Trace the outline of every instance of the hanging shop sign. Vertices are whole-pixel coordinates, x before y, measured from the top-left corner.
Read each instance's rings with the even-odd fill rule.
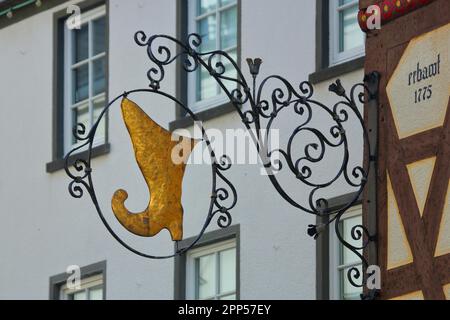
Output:
[[[353,226],[349,235],[344,235],[339,227],[342,216],[360,198],[369,178],[374,176],[376,153],[376,128],[372,128],[369,133],[358,109],[359,105],[366,103],[376,115],[377,107],[378,74],[374,72],[368,73],[364,82],[353,85],[348,91],[338,79],[328,88],[338,97],[333,105],[328,106],[315,99],[313,86],[307,80],[295,86],[279,75],[269,76],[259,81],[258,76],[262,59],[247,59],[251,80],[250,85],[235,60],[226,52],[220,50],[208,52],[200,52],[201,38],[198,34],[190,34],[184,42],[166,35],[147,36],[143,31],[135,33],[135,42],[146,49],[147,54],[153,65],[147,72],[149,83],[148,87],[126,91],[108,103],[89,132],[81,123],[74,128],[74,136],[82,143],[66,156],[66,172],[72,180],[69,185],[70,194],[79,199],[88,191],[100,218],[111,235],[123,246],[134,253],[146,258],[161,259],[173,257],[184,253],[196,244],[212,221],[216,221],[220,228],[228,228],[232,222],[232,209],[236,206],[238,193],[226,173],[232,164],[228,155],[217,155],[205,129],[201,128],[201,140],[185,139],[173,139],[173,135],[155,122],[132,100],[135,94],[150,94],[168,99],[195,121],[199,120],[196,114],[180,100],[162,89],[166,67],[177,61],[188,74],[203,69],[219,84],[240,117],[259,153],[264,168],[277,193],[301,213],[330,217],[328,224],[305,226],[305,231],[314,238],[334,221],[336,235],[345,246],[361,259],[363,268],[351,267],[347,270],[348,279],[354,286],[364,287],[367,279],[366,270],[369,266],[363,250],[376,241],[375,235],[363,225]],[[133,213],[126,208],[127,191],[120,189],[111,195],[111,203],[99,204],[94,185],[94,169],[91,162],[91,153],[98,125],[107,112],[111,112],[120,101],[122,117],[129,134],[136,161],[147,185],[151,197],[147,207],[143,212]],[[195,146],[201,143],[206,145],[211,160],[212,180],[212,191],[204,201],[210,202],[201,231],[187,247],[159,256],[138,250],[127,243],[116,233],[103,214],[111,210],[123,227],[135,235],[154,238],[162,229],[167,229],[176,245],[183,237],[183,220],[192,213],[183,211],[181,200],[182,184],[186,163],[174,164],[170,156],[178,140],[182,140],[185,161]],[[274,148],[263,132],[269,133],[280,114],[288,115],[297,122],[285,145]],[[350,187],[355,191],[352,199],[337,208],[330,209],[324,191],[339,187]],[[309,187],[305,202],[297,201],[274,173],[285,172],[295,178],[299,185]],[[345,130],[358,128],[365,143],[365,150],[355,150],[354,153],[365,153],[365,162],[355,164],[350,158],[350,150],[353,146]],[[329,171],[330,160],[338,166],[326,179],[317,180],[317,175]],[[295,150],[293,141],[305,141],[303,150]],[[87,147],[87,158],[82,158],[77,151]],[[317,128],[317,118],[327,124],[327,128]],[[174,44],[177,48],[174,54],[169,48]],[[361,246],[354,246],[355,242],[361,242]]]

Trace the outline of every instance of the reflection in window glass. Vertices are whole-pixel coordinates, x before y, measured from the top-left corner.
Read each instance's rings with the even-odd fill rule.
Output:
[[[197,101],[204,100],[206,99],[215,97],[217,94],[218,89],[216,80],[212,77],[211,77],[209,73],[205,68],[201,68],[200,72],[198,72],[198,82]]]
[[[68,287],[65,283],[60,289],[61,293],[60,294],[61,299],[74,300],[103,300],[104,296],[103,283],[103,274],[99,274],[90,277],[81,279],[80,286],[75,289]]]
[[[235,4],[237,0],[220,0],[220,5],[223,7],[233,4]]]
[[[214,296],[215,290],[215,276],[216,268],[215,264],[216,260],[214,254],[201,257],[197,260],[197,275],[198,299],[205,299]]]
[[[199,0],[198,3],[198,14],[201,15],[208,12],[212,11],[216,9],[217,1],[215,0]]]
[[[72,110],[72,117],[73,121],[72,123],[72,127],[74,127],[78,124],[83,124],[87,129],[89,125],[89,109],[87,104],[85,104],[80,106],[76,107]],[[72,135],[72,139],[73,139],[72,143],[77,143],[77,142],[76,138]]]
[[[84,100],[88,98],[89,94],[89,71],[88,64],[85,64],[73,70],[73,103],[77,103]]]
[[[364,43],[364,36],[359,27],[357,20],[357,7],[356,6],[343,10],[339,13],[340,25],[340,30],[339,35],[340,39],[339,44],[340,42],[339,48],[340,52],[346,51],[362,46]]]
[[[216,251],[212,250],[208,250],[205,254],[194,257],[195,278],[194,280],[195,286],[195,298],[209,300],[213,299],[226,300],[231,300],[236,299],[236,248],[228,245]]]
[[[105,82],[106,70],[106,61],[104,57],[98,59],[93,62],[93,95],[97,95],[105,91],[105,87],[106,81]]]
[[[102,300],[103,298],[103,290],[100,286],[99,288],[93,288],[89,290],[89,300]]]
[[[199,34],[202,40],[202,43],[200,48],[202,52],[208,52],[216,49],[216,17],[213,15],[208,16],[208,17],[201,19],[197,22],[197,26]]]
[[[364,54],[364,50],[365,34],[360,29],[357,18],[358,14],[359,3],[358,0],[334,0],[329,2],[329,7],[330,27],[329,31],[330,47],[330,64],[332,65],[353,59]]]
[[[345,300],[354,299],[359,299],[359,297],[362,292],[361,288],[355,287],[352,285],[348,279],[348,270],[355,266],[362,274],[362,268],[361,261],[358,256],[339,242],[339,260],[337,268],[338,272],[340,292],[340,298]],[[354,215],[356,216],[345,217],[340,223],[340,229],[345,241],[353,246],[358,247],[362,247],[362,239],[356,240],[351,236],[352,230],[354,227],[362,224],[362,215]],[[361,278],[352,280],[360,281]]]
[[[105,31],[106,25],[106,19],[105,17],[101,17],[93,22],[92,24],[93,28],[93,54],[96,55],[105,52],[106,48],[106,29]]]
[[[221,24],[220,28],[221,32],[221,49],[225,49],[236,46],[237,40],[237,7],[235,6],[231,8],[223,11],[220,18]]]
[[[221,49],[236,58],[237,40],[237,0],[189,0],[195,1],[197,10],[190,17],[195,22],[192,28],[196,29],[190,31],[198,33],[202,39],[201,52],[208,52]],[[190,99],[196,102],[208,101],[212,101],[218,97],[223,97],[224,94],[220,86],[214,78],[203,68],[199,68],[191,79],[190,92]],[[231,66],[227,61],[222,61],[226,66],[227,77],[236,77],[235,72]],[[227,90],[233,90],[236,86],[236,82],[224,81]]]
[[[104,7],[99,7],[83,14],[83,24],[81,29],[66,29],[65,36],[69,38],[66,44],[65,53],[67,57],[66,61],[71,62],[66,64],[65,73],[65,79],[68,89],[65,93],[65,111],[64,115],[65,121],[64,125],[65,131],[65,151],[66,153],[74,147],[79,142],[74,139],[72,133],[73,127],[78,123],[84,124],[88,132],[98,117],[100,105],[103,106],[106,97],[106,19],[104,11]],[[99,130],[103,138],[105,135],[104,123]],[[104,142],[96,136],[95,144]]]
[[[87,300],[87,295],[85,291],[81,291],[81,292],[74,293],[72,296],[72,299],[75,300]]]
[[[353,286],[348,279],[348,272],[350,268],[348,268],[340,271],[341,291],[341,299],[346,300],[360,300],[360,295],[362,292],[361,288]],[[361,264],[360,264],[355,267],[360,271],[362,275],[362,268]]]
[[[220,297],[219,300],[236,300],[236,295],[234,294],[226,296],[224,296]]]
[[[94,110],[93,113],[93,122],[95,123],[98,119],[105,106],[105,102],[104,98],[100,98],[96,100],[94,100],[93,105]],[[96,135],[96,136],[101,137],[105,137],[106,131],[106,119],[107,118],[103,117],[97,128]]]
[[[224,76],[230,78],[236,78],[237,76],[237,72],[228,59],[224,58],[225,71]],[[235,89],[236,85],[235,83],[229,81],[224,83],[226,87],[230,92],[234,89]],[[231,58],[235,61],[237,61],[237,52],[236,50],[232,50],[227,54],[229,54]]]
[[[220,261],[219,276],[220,281],[219,284],[219,293],[223,294],[235,291],[236,277],[236,254],[235,249],[229,249],[219,253],[219,263]]]
[[[72,32],[74,33],[73,38],[73,60],[72,58],[73,63],[81,62],[82,61],[87,59],[89,54],[88,29],[89,28],[88,24],[83,24],[80,29],[76,29]]]
[[[356,240],[351,236],[353,228],[357,226],[362,224],[361,216],[357,216],[345,219],[341,222],[342,228],[342,233],[345,241],[351,245],[355,247],[360,247],[362,243],[361,244],[361,240]],[[359,259],[357,255],[351,251],[346,248],[342,246],[341,249],[342,252],[341,257],[341,264],[347,264],[357,262]],[[362,230],[356,227],[355,231]],[[362,253],[361,250],[358,252]]]

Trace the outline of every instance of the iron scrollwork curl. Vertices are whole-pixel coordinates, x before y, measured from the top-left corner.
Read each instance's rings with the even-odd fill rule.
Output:
[[[355,117],[362,130],[365,147],[365,159],[372,159],[370,152],[370,143],[364,120],[357,107],[358,103],[364,103],[364,97],[372,94],[364,83],[355,84],[348,95],[339,79],[328,88],[342,100],[329,107],[314,99],[314,89],[311,83],[304,81],[296,88],[283,77],[276,75],[267,76],[257,86],[257,79],[262,59],[247,59],[253,84],[250,86],[237,63],[227,52],[220,50],[201,52],[202,40],[198,34],[190,34],[184,42],[167,35],[158,35],[148,36],[142,31],[137,31],[134,37],[136,44],[146,48],[147,54],[153,65],[148,71],[149,88],[129,91],[117,97],[107,105],[88,134],[84,136],[85,128],[80,125],[74,129],[75,138],[83,143],[66,156],[66,172],[73,181],[68,185],[71,195],[78,198],[83,195],[83,188],[87,190],[91,197],[103,222],[112,235],[125,247],[135,253],[148,258],[167,258],[184,252],[194,245],[201,237],[213,218],[217,216],[217,222],[220,228],[227,228],[232,222],[230,211],[235,207],[237,200],[237,193],[234,186],[224,174],[231,166],[231,160],[225,156],[217,160],[204,128],[202,128],[203,139],[209,149],[212,160],[212,168],[213,178],[210,207],[203,227],[197,238],[190,247],[177,251],[172,255],[160,257],[152,256],[138,251],[125,244],[109,226],[100,210],[92,183],[91,154],[93,139],[98,125],[104,115],[113,103],[125,95],[137,92],[147,92],[161,95],[173,101],[195,120],[199,120],[192,110],[174,97],[161,90],[161,83],[166,76],[165,68],[177,60],[188,74],[203,68],[214,78],[235,108],[256,146],[263,164],[267,171],[269,179],[277,191],[288,203],[304,212],[319,216],[330,216],[329,222],[325,225],[309,225],[308,234],[315,238],[333,222],[338,240],[361,259],[363,268],[367,268],[368,264],[362,252],[374,238],[363,225],[354,226],[349,235],[355,241],[362,241],[362,245],[357,247],[346,241],[339,227],[343,215],[360,197],[367,182],[370,167],[367,160],[363,165],[352,165],[350,160],[349,143],[346,129],[351,117]],[[283,148],[271,149],[269,135],[279,114],[292,110],[298,122],[288,139],[287,145]],[[290,196],[274,174],[286,169],[297,181],[310,188],[307,203],[300,203]],[[348,186],[355,188],[354,197],[337,209],[330,209],[327,201],[320,192],[343,181]],[[318,182],[314,180],[317,165],[323,163],[330,149],[342,150],[342,158],[337,170],[324,181]],[[364,286],[364,277],[357,267],[351,267],[346,274],[351,284],[357,287]],[[313,137],[311,142],[306,143],[301,156],[296,156],[295,142],[301,135],[308,135]],[[319,112],[332,123],[326,130],[320,130],[312,123]],[[88,147],[88,159],[77,159],[69,164],[69,160],[79,149]],[[282,156],[277,160],[273,159],[276,154]],[[73,165],[74,172],[69,169],[69,165]],[[242,105],[249,105],[246,111]],[[261,129],[266,129],[264,136]]]

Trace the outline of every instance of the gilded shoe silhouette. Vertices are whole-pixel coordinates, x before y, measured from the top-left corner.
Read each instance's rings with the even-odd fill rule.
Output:
[[[150,193],[150,200],[146,209],[139,213],[133,213],[127,210],[124,203],[128,196],[127,192],[121,189],[116,191],[112,198],[112,209],[119,222],[129,231],[139,236],[150,237],[156,235],[163,229],[167,229],[174,241],[182,240],[183,226],[183,209],[181,204],[182,182],[187,160],[197,141],[192,139],[178,136],[177,142],[172,140],[172,133],[161,127],[155,122],[135,103],[125,97],[121,104],[123,119],[129,133],[134,150],[137,163],[144,177]],[[177,161],[173,161],[172,156],[173,151],[178,155]]]

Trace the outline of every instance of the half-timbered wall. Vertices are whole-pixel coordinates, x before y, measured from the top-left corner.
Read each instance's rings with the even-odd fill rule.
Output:
[[[450,299],[450,111],[449,104],[450,82],[450,2],[446,0],[435,0],[410,12],[401,15],[383,24],[380,30],[369,31],[367,35],[365,72],[377,71],[381,73],[379,115],[378,121],[379,133],[377,189],[378,245],[378,262],[382,271],[381,299]],[[360,1],[360,9],[381,1]],[[400,4],[406,1],[396,1]]]

